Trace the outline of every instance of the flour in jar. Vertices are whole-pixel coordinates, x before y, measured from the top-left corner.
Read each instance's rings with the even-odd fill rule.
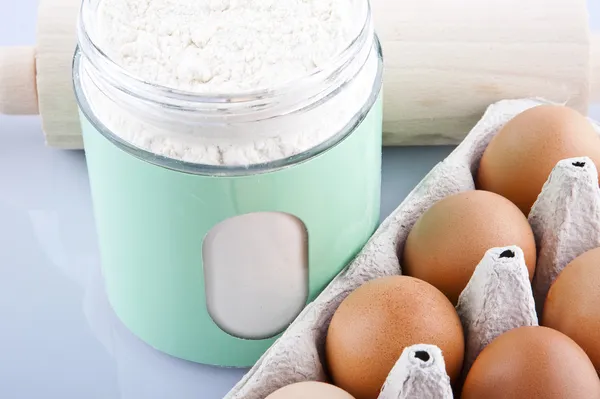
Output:
[[[349,43],[353,20],[350,14],[349,0],[102,0],[98,12],[100,44],[113,60],[143,80],[181,90],[208,93],[225,93],[276,86],[306,74],[343,50]]]
[[[348,47],[357,34],[357,27],[363,22],[351,5],[357,0],[100,0],[95,19],[94,40],[106,55],[130,74],[148,83],[206,96],[276,88],[303,77],[328,63]],[[136,146],[160,155],[189,162],[213,165],[247,165],[277,160],[304,152],[342,131],[366,103],[372,91],[377,68],[376,57],[370,57],[357,76],[338,94],[303,117],[285,117],[269,123],[258,133],[248,126],[204,126],[197,124],[181,126],[159,118],[147,118],[118,102],[104,90],[83,80],[83,85],[94,113],[113,133]]]

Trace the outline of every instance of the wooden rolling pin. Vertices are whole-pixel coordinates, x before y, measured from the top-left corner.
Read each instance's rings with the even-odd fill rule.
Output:
[[[372,0],[376,27],[383,46],[385,67],[384,86],[384,142],[389,145],[434,144],[454,144],[461,140],[480,118],[488,105],[502,99],[530,97],[543,97],[549,100],[564,103],[586,114],[591,100],[600,97],[600,35],[590,35],[587,0]]]
[[[77,42],[76,35],[76,26],[81,0],[39,0],[36,40],[36,47],[14,47],[0,48],[0,114],[40,114],[42,121],[42,128],[45,134],[47,144],[52,147],[67,149],[81,149],[83,145],[76,102],[74,95],[71,74],[72,61]]]
[[[382,42],[385,62],[384,91],[384,145],[425,145],[458,143],[478,120],[488,105],[502,99],[528,97],[543,97],[549,100],[564,103],[586,114],[592,99],[600,101],[600,35],[590,35],[586,0],[372,0],[376,28]],[[71,62],[76,43],[75,30],[80,0],[40,0],[38,19],[37,47],[0,49],[0,114],[41,114],[47,145],[59,148],[82,148],[78,115],[71,82]]]

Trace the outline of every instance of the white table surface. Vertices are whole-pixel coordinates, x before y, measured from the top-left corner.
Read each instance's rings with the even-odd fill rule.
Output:
[[[83,151],[62,151],[45,147],[38,117],[10,117],[0,115],[0,135],[2,139],[0,150],[0,398],[5,399],[155,399],[220,399],[246,371],[213,368],[178,360],[157,352],[135,338],[117,319],[108,305],[99,271],[99,259]],[[384,149],[382,218],[388,215],[431,168],[452,151],[452,147]],[[21,45],[34,43],[37,0],[0,0],[0,45]],[[594,28],[600,30],[600,1],[590,0]],[[600,107],[594,106],[591,114],[600,121]]]

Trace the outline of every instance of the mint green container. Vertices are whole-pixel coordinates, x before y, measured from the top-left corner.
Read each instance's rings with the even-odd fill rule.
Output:
[[[74,60],[74,85],[78,100],[104,276],[109,300],[119,318],[136,335],[154,348],[179,358],[206,364],[235,367],[250,367],[281,334],[284,324],[272,334],[242,335],[231,331],[211,313],[209,298],[227,298],[226,309],[233,308],[240,314],[240,323],[233,319],[230,324],[243,326],[244,306],[260,297],[268,298],[265,304],[286,300],[287,287],[279,286],[277,276],[260,276],[261,291],[245,298],[235,286],[253,285],[252,270],[244,269],[245,279],[238,282],[234,271],[230,283],[219,283],[217,288],[207,285],[210,275],[205,266],[206,240],[216,226],[240,216],[276,213],[292,216],[301,222],[305,232],[306,244],[304,248],[307,263],[305,288],[283,279],[291,291],[306,290],[302,306],[287,316],[290,323],[305,304],[313,300],[361,249],[375,229],[379,219],[382,121],[381,80],[382,62],[379,44],[373,32],[369,14],[350,55],[356,71],[351,71],[347,65],[329,72],[326,77],[348,70],[347,79],[321,85],[316,92],[327,94],[305,108],[309,110],[329,101],[355,79],[370,79],[371,86],[362,106],[344,128],[310,150],[272,162],[240,166],[200,165],[153,154],[123,139],[118,132],[110,129],[96,110],[100,102],[90,97],[89,85],[115,103],[131,104],[135,100],[146,106],[156,100],[140,83],[122,74],[98,52],[86,27],[84,13],[80,21],[80,45]],[[176,118],[192,114],[210,121],[214,114],[203,109],[181,111],[181,104],[189,105],[191,99],[164,95],[149,118],[176,111]],[[132,114],[142,118],[147,110],[138,104],[131,109]],[[254,241],[254,234],[246,232],[242,240]],[[270,314],[262,314],[259,319],[269,320]],[[254,306],[248,313],[261,312]],[[92,3],[84,0],[83,10]],[[368,64],[376,66],[367,74]],[[204,98],[199,101],[204,106],[209,100]],[[286,273],[284,260],[281,274]]]

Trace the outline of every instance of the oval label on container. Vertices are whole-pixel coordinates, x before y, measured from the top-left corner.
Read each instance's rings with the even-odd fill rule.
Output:
[[[295,216],[279,212],[259,212],[241,215],[226,220],[213,227],[204,239],[202,249],[205,283],[205,292],[208,311],[212,319],[223,331],[238,338],[259,340],[273,337],[283,331],[297,316],[305,306],[308,296],[308,236],[305,224]]]

